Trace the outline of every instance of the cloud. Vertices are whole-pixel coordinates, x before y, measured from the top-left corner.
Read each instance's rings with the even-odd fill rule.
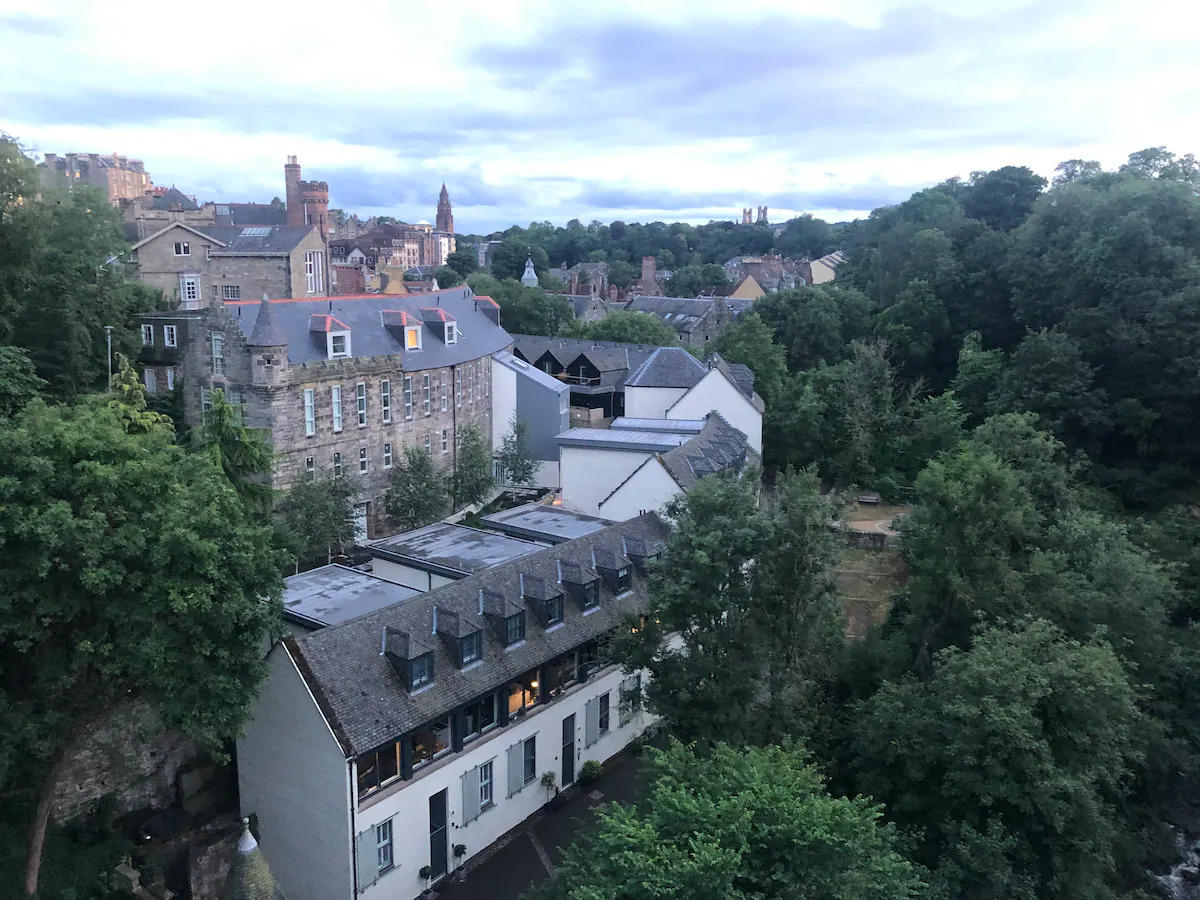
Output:
[[[43,17],[20,14],[0,14],[0,34],[11,32],[28,36],[43,37],[65,35],[68,29],[64,23]]]

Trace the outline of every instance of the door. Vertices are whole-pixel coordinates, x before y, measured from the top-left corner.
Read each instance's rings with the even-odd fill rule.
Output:
[[[574,782],[575,774],[575,715],[573,714],[563,719],[562,734],[562,786],[566,786]]]
[[[447,793],[445,789],[429,797],[430,848],[431,881],[446,874],[447,870]]]

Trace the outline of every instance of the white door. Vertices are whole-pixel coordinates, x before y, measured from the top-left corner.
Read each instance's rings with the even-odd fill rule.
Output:
[[[355,504],[354,511],[355,535],[355,541],[361,543],[367,539],[367,519],[368,503]]]

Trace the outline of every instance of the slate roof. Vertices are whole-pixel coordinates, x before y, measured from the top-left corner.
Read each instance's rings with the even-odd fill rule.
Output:
[[[493,354],[492,358],[497,363],[517,373],[520,377],[525,378],[556,394],[561,394],[569,391],[569,385],[537,368],[531,364],[517,358],[507,350]]]
[[[168,210],[177,209],[187,211],[195,211],[200,208],[191,198],[172,186],[161,195],[154,198],[152,208],[156,210]]]
[[[703,378],[707,371],[706,367],[686,350],[678,347],[663,347],[656,350],[646,360],[626,381],[626,387],[692,388]]]
[[[560,507],[533,502],[485,516],[480,519],[488,528],[517,537],[553,544],[562,543],[603,529],[613,523],[607,520],[574,512]]]
[[[422,592],[345,566],[332,563],[284,579],[283,616],[313,629],[344,622],[369,612],[407,600]]]
[[[747,459],[748,449],[747,437],[714,411],[708,415],[704,429],[690,440],[661,455],[662,463],[680,487],[686,489],[701,477],[721,471],[740,469]]]
[[[441,291],[410,296],[374,294],[271,300],[271,311],[288,347],[287,358],[293,364],[326,360],[328,355],[324,335],[314,336],[308,331],[311,315],[332,316],[346,325],[351,333],[351,353],[354,358],[400,355],[404,371],[417,371],[457,364],[491,355],[508,347],[513,339],[479,309],[466,285]],[[415,325],[423,322],[419,308],[439,304],[458,322],[457,342],[449,345],[427,332],[420,350],[404,350],[402,330],[386,327],[384,311],[391,311],[386,318],[397,321],[401,312],[412,318]],[[261,300],[227,301],[226,306],[244,334],[251,338],[261,307]]]
[[[461,577],[537,551],[541,548],[534,543],[457,524],[437,523],[425,527],[373,542],[369,548],[371,555],[438,572],[451,577]]]
[[[242,226],[284,226],[286,222],[286,208],[281,205],[250,203],[220,203],[215,205],[219,225]]]
[[[711,310],[714,302],[712,298],[681,298],[647,295],[639,295],[632,298],[626,306],[626,310],[649,313],[659,317],[681,334],[688,334],[699,320]]]
[[[213,247],[212,256],[281,255],[287,255],[315,230],[315,225],[298,226],[268,226],[237,226],[224,226],[206,227],[201,230],[226,246],[219,248]]]
[[[514,353],[520,358],[534,365],[546,352],[550,352],[562,368],[566,369],[582,355],[601,372],[601,386],[620,388],[624,386],[628,373],[642,364],[658,347],[652,345],[570,338],[556,338],[519,334],[514,336]]]
[[[685,443],[689,437],[688,433],[588,428],[571,428],[555,437],[559,447],[574,447],[592,449],[605,449],[652,453],[663,452]]]
[[[710,369],[716,368],[749,400],[754,408],[760,413],[764,412],[765,408],[764,402],[754,390],[754,372],[743,364],[731,364],[726,361],[717,353],[713,353],[705,361],[705,365]]]
[[[624,615],[647,609],[646,580],[635,569],[631,590],[617,598],[602,581],[599,606],[585,615],[573,601],[564,602],[564,623],[545,629],[527,611],[525,640],[505,649],[489,626],[482,628],[482,662],[459,670],[443,641],[432,637],[435,606],[440,627],[444,610],[468,618],[478,618],[480,589],[502,595],[506,601],[521,603],[521,582],[540,579],[542,590],[559,586],[558,561],[576,565],[584,577],[593,577],[592,548],[623,554],[626,548],[625,538],[641,539],[657,547],[666,539],[666,527],[656,514],[648,513],[586,536],[492,568],[377,612],[285,642],[348,758],[364,753],[515,679],[527,671],[620,625]],[[387,628],[429,645],[434,659],[434,684],[410,694],[381,648]]]
[[[279,324],[274,313],[275,308],[264,293],[263,299],[259,302],[259,306],[253,329],[247,342],[249,346],[265,347],[270,346],[282,346],[288,343],[287,335]]]

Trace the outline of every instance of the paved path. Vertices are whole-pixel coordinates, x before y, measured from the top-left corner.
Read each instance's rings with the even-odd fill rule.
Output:
[[[562,859],[562,849],[569,844],[581,825],[591,821],[590,809],[613,800],[628,803],[637,797],[641,757],[623,754],[612,761],[601,778],[585,788],[576,788],[563,806],[534,815],[510,842],[476,867],[460,882],[451,881],[438,889],[438,900],[516,900],[531,886],[545,879]]]

